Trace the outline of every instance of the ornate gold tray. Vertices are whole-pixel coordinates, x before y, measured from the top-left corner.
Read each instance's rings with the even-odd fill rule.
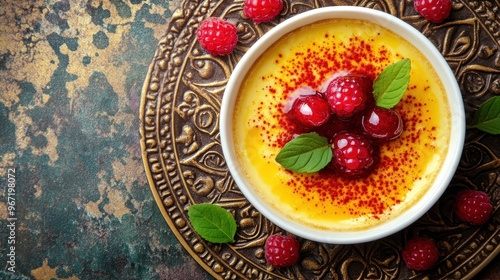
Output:
[[[492,96],[500,94],[500,32],[499,1],[455,1],[451,17],[441,25],[429,24],[414,11],[412,1],[303,1],[285,0],[285,7],[281,15],[271,23],[257,25],[241,17],[243,1],[193,1],[185,0],[173,16],[167,30],[157,48],[144,85],[141,100],[141,145],[145,169],[154,198],[166,221],[181,243],[197,262],[213,276],[222,279],[412,279],[466,279],[472,277],[500,252],[500,222],[498,211],[500,192],[500,138],[475,130],[468,130],[463,154],[459,168],[447,191],[435,206],[423,217],[407,229],[379,241],[355,245],[330,245],[301,240],[301,259],[297,265],[284,269],[274,269],[265,263],[263,245],[268,236],[281,231],[252,207],[239,190],[228,171],[220,145],[218,116],[225,85],[233,69],[246,50],[277,23],[304,11],[328,5],[357,5],[382,10],[404,20],[422,32],[437,46],[453,69],[462,91],[468,120],[483,101]],[[187,218],[187,206],[204,202],[216,203],[228,209],[236,217],[238,228],[236,242],[224,245],[207,243],[195,233]],[[201,20],[210,16],[219,16],[237,23],[240,41],[234,53],[226,57],[213,57],[205,53],[196,42],[195,31]],[[454,193],[463,188],[481,189],[492,197],[495,211],[488,224],[477,228],[458,222],[451,216],[451,205]],[[442,255],[436,267],[428,272],[416,273],[406,268],[400,254],[405,241],[414,235],[430,236],[435,239]]]

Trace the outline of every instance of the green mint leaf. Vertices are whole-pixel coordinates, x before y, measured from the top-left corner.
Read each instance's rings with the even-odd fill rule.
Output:
[[[375,80],[373,86],[373,92],[376,103],[377,106],[389,109],[395,106],[400,101],[408,87],[410,76],[411,64],[410,59],[406,58],[386,67]]]
[[[477,128],[485,132],[496,135],[500,134],[500,96],[496,96],[489,99],[482,104],[481,105],[474,115],[472,122],[471,127]]]
[[[207,203],[198,204],[189,206],[188,211],[189,220],[197,233],[207,241],[214,243],[224,243],[233,242],[237,227],[234,217],[225,209],[217,205]]]
[[[285,168],[295,172],[308,173],[316,172],[322,169],[331,161],[333,154],[331,147],[330,147],[326,138],[319,135],[316,133],[312,132],[310,133],[302,134],[296,137],[286,144],[276,157],[275,160]]]

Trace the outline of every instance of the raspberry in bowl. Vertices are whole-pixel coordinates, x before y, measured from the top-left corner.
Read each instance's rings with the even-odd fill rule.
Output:
[[[273,28],[254,44],[238,63],[229,80],[223,97],[220,116],[220,130],[223,152],[234,181],[251,204],[277,226],[300,237],[319,242],[342,244],[352,244],[380,239],[404,228],[422,216],[439,198],[451,181],[461,156],[465,132],[465,117],[461,95],[456,79],[445,60],[429,40],[414,28],[387,13],[367,8],[342,6],[316,9],[297,15]],[[394,102],[390,100],[393,96],[387,93],[394,81],[405,93]],[[397,82],[398,76],[405,68],[408,72],[406,84]],[[304,154],[319,161],[312,164],[308,160],[304,163]],[[395,74],[383,77],[388,68]],[[302,167],[295,170],[294,164]]]

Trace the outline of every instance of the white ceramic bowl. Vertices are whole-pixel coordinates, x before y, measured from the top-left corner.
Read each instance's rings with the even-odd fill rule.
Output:
[[[444,58],[431,42],[416,29],[399,19],[387,13],[367,8],[342,6],[315,9],[295,16],[285,21],[272,29],[256,42],[237,64],[227,84],[223,98],[220,115],[220,132],[223,151],[228,167],[236,183],[249,202],[267,218],[281,228],[300,237],[319,242],[338,244],[353,244],[376,240],[387,236],[403,229],[418,219],[428,211],[440,197],[450,183],[458,165],[463,147],[465,132],[465,118],[462,96],[455,77]],[[332,18],[346,18],[367,20],[384,27],[403,37],[423,53],[431,63],[442,82],[445,88],[451,111],[451,130],[454,134],[450,138],[448,152],[445,157],[442,167],[433,184],[421,198],[408,210],[381,225],[363,230],[347,231],[338,232],[310,227],[297,222],[281,214],[261,199],[243,175],[236,156],[233,140],[232,129],[233,112],[240,85],[247,72],[252,66],[254,62],[263,52],[284,35],[300,27],[322,20]]]

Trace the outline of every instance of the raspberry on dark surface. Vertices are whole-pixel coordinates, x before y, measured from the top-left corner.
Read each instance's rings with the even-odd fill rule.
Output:
[[[300,245],[298,241],[292,236],[286,236],[276,234],[278,235],[272,235],[268,237],[265,243],[265,256],[267,263],[275,267],[286,267],[294,265],[298,261],[299,257],[299,253]]]
[[[481,225],[487,222],[492,212],[493,208],[489,197],[486,193],[482,191],[470,190],[463,190],[458,193],[454,201],[453,210],[458,219],[462,221],[470,223],[474,225]]]
[[[249,18],[253,21],[258,24],[264,22],[268,22],[274,19],[280,13],[283,8],[283,4],[282,0],[245,0],[243,8],[244,14],[247,18]]]
[[[234,24],[219,18],[213,17],[203,20],[196,32],[197,39],[201,46],[209,53],[214,56],[221,56],[230,54],[236,46],[238,39],[237,30]]]
[[[414,0],[414,6],[417,12],[421,15],[426,19],[432,22],[436,23],[440,23],[444,21],[449,15],[451,11],[452,5],[452,0]]]
[[[414,270],[418,271],[422,271],[427,270],[431,268],[436,264],[439,259],[439,253],[438,249],[433,240],[428,238],[420,237],[414,237],[407,242],[405,247],[402,252],[402,256],[408,268]]]

